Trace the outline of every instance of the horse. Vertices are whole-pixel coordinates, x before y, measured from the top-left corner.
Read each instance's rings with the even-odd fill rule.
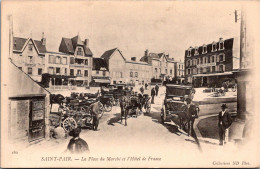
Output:
[[[129,110],[129,101],[127,97],[125,96],[123,96],[120,100],[121,115],[121,124],[122,122],[123,117],[124,115],[125,122],[125,126],[127,126],[127,118]]]
[[[189,107],[187,107],[189,106],[184,104],[181,109],[183,110],[177,113],[177,114],[179,118],[180,128],[185,130],[187,128],[185,128],[188,124],[187,132],[189,137],[194,132],[193,129],[193,125],[196,117],[197,119],[198,117],[199,111],[200,111],[198,106],[194,104],[191,103]]]

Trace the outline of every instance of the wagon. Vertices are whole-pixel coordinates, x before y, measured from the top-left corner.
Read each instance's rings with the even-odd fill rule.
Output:
[[[186,125],[184,121],[181,120],[182,116],[183,115],[186,108],[185,104],[184,103],[185,97],[190,97],[192,93],[193,90],[191,86],[176,85],[168,84],[166,86],[166,91],[165,98],[162,105],[161,114],[161,119],[162,123],[165,123],[167,121],[171,121],[171,119],[173,116],[177,117],[179,122],[180,122],[180,128],[183,124],[184,127]]]

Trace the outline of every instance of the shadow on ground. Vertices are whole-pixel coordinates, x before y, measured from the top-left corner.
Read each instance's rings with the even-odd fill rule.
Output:
[[[219,138],[218,131],[219,133],[218,128],[218,116],[214,116],[210,117],[200,120],[198,124],[197,125],[198,128],[200,132],[202,137],[207,138],[217,139],[218,140]]]

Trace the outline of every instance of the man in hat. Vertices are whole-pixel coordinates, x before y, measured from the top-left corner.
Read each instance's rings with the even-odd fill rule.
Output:
[[[157,97],[158,95],[159,87],[157,83],[155,87],[156,95]]]
[[[79,137],[79,135],[81,131],[81,127],[80,126],[76,128],[71,130],[69,133],[69,135],[73,137],[70,141],[67,147],[67,149],[70,153],[77,154],[85,153],[89,153],[89,149],[88,144],[84,140]]]
[[[187,107],[186,112],[188,119],[188,136],[192,136],[194,137],[195,132],[193,127],[195,119],[195,118],[199,118],[198,117],[199,108],[196,105],[192,103],[192,99],[189,97],[188,96],[185,100],[185,101],[187,105],[186,105]]]
[[[232,119],[228,111],[226,110],[227,108],[226,104],[222,104],[221,108],[222,110],[223,111],[219,112],[219,120],[218,124],[219,130],[219,144],[222,145],[223,145],[223,141],[225,144],[228,140],[228,132],[229,132],[228,130],[232,123]]]
[[[99,114],[101,113],[100,110],[101,112],[102,103],[100,101],[100,97],[98,97],[97,100],[97,102],[91,104],[89,108],[89,112],[92,114],[93,118],[93,130],[97,131],[98,130],[99,120]]]

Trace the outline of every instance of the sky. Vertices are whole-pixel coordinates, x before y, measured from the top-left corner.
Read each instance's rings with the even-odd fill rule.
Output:
[[[220,37],[226,39],[239,36],[239,28],[240,24],[235,22],[234,12],[236,9],[240,10],[240,4],[235,1],[157,1],[109,1],[79,1],[75,2],[71,1],[31,1],[27,2],[15,1],[11,1],[2,3],[4,20],[8,23],[7,15],[13,15],[13,31],[15,36],[27,38],[31,36],[37,40],[41,39],[43,31],[47,40],[47,50],[57,52],[62,38],[63,37],[71,38],[79,34],[82,40],[89,39],[89,46],[95,57],[100,57],[104,52],[113,48],[119,48],[127,59],[134,57],[140,58],[144,55],[144,51],[147,49],[151,52],[159,53],[164,52],[172,57],[177,61],[184,60],[184,52],[191,46],[193,47],[211,43],[214,41],[218,41]],[[9,29],[7,23],[4,29]]]

